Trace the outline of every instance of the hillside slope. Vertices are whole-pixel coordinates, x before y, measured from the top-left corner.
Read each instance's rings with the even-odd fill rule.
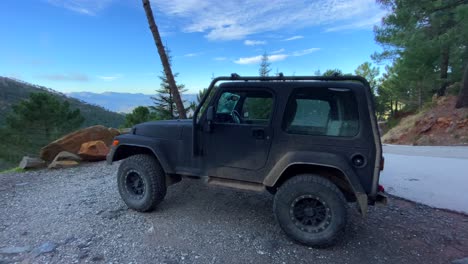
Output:
[[[388,131],[382,138],[384,143],[394,144],[415,145],[468,145],[468,108],[455,109],[456,96],[447,96],[440,98],[433,102],[433,106],[429,109],[401,119],[398,125]]]
[[[11,111],[11,106],[18,103],[20,101],[28,98],[30,93],[37,92],[44,92],[53,94],[58,97],[62,101],[68,101],[72,109],[79,108],[85,120],[83,127],[100,124],[109,127],[118,127],[123,124],[125,119],[124,115],[109,111],[99,106],[89,104],[77,99],[66,96],[66,95],[45,87],[40,86],[5,77],[0,77],[0,127],[4,124],[6,115]]]

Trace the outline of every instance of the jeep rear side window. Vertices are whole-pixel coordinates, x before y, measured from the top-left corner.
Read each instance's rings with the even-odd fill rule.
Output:
[[[359,128],[359,119],[357,103],[354,94],[351,90],[345,89],[311,88],[300,88],[293,92],[287,105],[283,121],[283,128],[287,133],[313,135],[328,136],[351,137],[357,135]]]

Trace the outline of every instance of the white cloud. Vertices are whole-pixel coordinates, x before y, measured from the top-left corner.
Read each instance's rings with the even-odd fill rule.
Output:
[[[267,42],[266,41],[252,40],[245,40],[244,43],[244,45],[250,46],[261,45],[265,45]]]
[[[233,61],[237,64],[245,65],[246,64],[257,64],[261,62],[262,56],[263,55],[257,55],[259,56],[246,57],[242,57],[235,61]],[[270,55],[268,56],[268,60],[271,62],[280,61],[285,59],[289,56],[285,54],[276,54],[274,55]]]
[[[100,11],[110,5],[113,0],[46,0],[51,4],[60,7],[79,13],[87,15],[95,15]]]
[[[289,38],[287,38],[282,41],[290,41],[295,40],[302,39],[305,37],[301,35],[297,35]]]
[[[332,32],[346,30],[352,30],[368,28],[372,27],[380,22],[383,16],[385,16],[386,12],[382,11],[369,18],[362,20],[356,21],[346,24],[338,25],[330,27],[329,27],[324,31],[328,32]]]
[[[270,52],[271,54],[275,54],[282,53],[286,50],[283,48],[281,48],[281,49]]]
[[[202,52],[198,52],[194,53],[189,53],[184,55],[184,57],[194,57],[199,56],[203,54]]]
[[[271,62],[280,61],[284,60],[289,57],[292,56],[296,57],[301,56],[307,55],[320,50],[320,48],[309,48],[311,49],[306,49],[298,51],[296,51],[290,54],[286,54],[282,53],[285,49],[281,49],[276,52],[280,52],[280,54],[276,54],[270,55],[268,56],[268,60]],[[246,57],[242,57],[234,61],[234,63],[243,65],[250,64],[257,64],[261,62],[262,56],[263,55],[256,55],[258,56]]]
[[[122,75],[120,74],[115,74],[117,75],[101,76],[96,76],[100,79],[106,81],[112,81],[122,78]]]
[[[383,14],[375,0],[331,0],[309,1],[295,1],[292,5],[290,0],[206,0],[202,1],[196,0],[154,0],[154,8],[180,21],[183,32],[203,32],[208,40],[229,40],[242,39],[253,34],[273,32],[277,30],[290,29],[298,29],[313,26],[319,26],[332,29],[344,25],[355,26],[359,29],[371,29],[373,24],[368,22],[370,14]]]
[[[306,49],[294,52],[290,55],[294,56],[303,56],[320,50],[320,48],[309,48],[311,49]]]

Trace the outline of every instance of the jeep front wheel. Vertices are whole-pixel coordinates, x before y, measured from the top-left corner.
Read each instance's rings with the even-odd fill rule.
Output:
[[[320,176],[307,174],[308,175],[298,175],[288,180],[280,187],[275,195],[273,209],[278,223],[285,233],[293,239],[305,245],[316,247],[323,247],[332,245],[342,232],[346,224],[347,218],[347,206],[345,198],[339,189],[330,181]]]
[[[119,192],[123,200],[129,208],[139,211],[144,212],[153,210],[164,198],[166,194],[165,174],[158,161],[153,157],[149,155],[134,155],[124,160],[120,165],[117,176]]]

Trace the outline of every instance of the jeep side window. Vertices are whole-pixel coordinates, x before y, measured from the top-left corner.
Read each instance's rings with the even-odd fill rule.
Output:
[[[229,123],[246,124],[265,125],[269,123],[273,108],[273,97],[271,93],[266,91],[247,91],[237,92],[232,91],[228,92],[223,92],[219,98],[216,107],[216,112],[215,123]]]
[[[354,136],[358,133],[359,127],[359,120],[357,103],[354,95],[351,90],[346,90],[322,88],[300,88],[293,92],[288,103],[283,121],[283,128],[287,133],[298,134],[349,137]]]

